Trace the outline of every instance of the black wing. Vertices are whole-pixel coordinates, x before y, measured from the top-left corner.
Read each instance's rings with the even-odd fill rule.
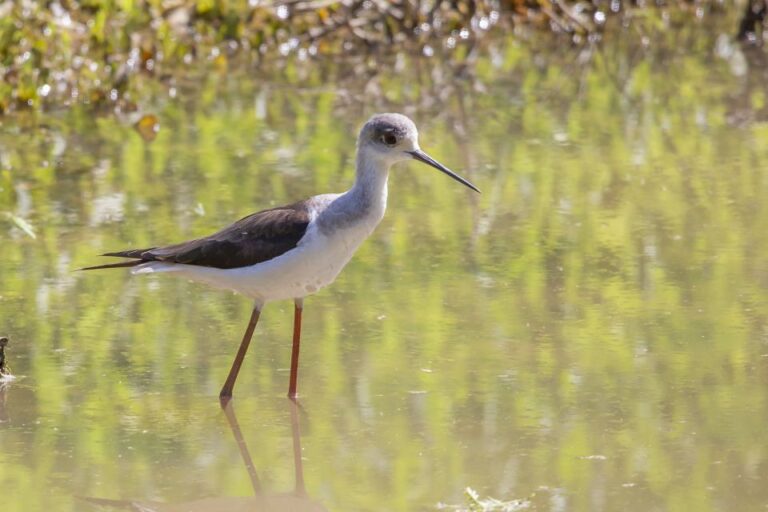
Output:
[[[129,266],[151,261],[160,261],[227,269],[249,266],[272,259],[294,248],[305,234],[310,218],[307,201],[302,201],[291,205],[279,207],[255,213],[241,219],[224,229],[207,237],[162,247],[129,250],[104,254],[104,256],[113,256],[136,259],[136,261],[87,268],[111,268],[115,266]]]

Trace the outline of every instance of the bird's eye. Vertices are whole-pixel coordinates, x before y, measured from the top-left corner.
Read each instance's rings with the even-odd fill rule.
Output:
[[[395,135],[389,133],[381,136],[380,141],[389,146],[393,146],[397,143],[397,139]]]

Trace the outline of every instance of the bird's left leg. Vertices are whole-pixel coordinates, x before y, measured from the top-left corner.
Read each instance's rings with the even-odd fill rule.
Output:
[[[298,370],[299,352],[301,332],[301,324],[303,305],[303,298],[295,299],[294,324],[293,343],[292,350],[290,374],[290,379],[288,395],[290,399],[295,400],[297,396],[297,386]]]

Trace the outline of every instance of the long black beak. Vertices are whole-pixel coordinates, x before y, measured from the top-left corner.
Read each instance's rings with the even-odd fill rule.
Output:
[[[444,173],[459,182],[477,192],[480,193],[480,191],[477,187],[467,180],[452,171],[426,154],[426,153],[419,149],[407,152],[415,159],[427,164]]]

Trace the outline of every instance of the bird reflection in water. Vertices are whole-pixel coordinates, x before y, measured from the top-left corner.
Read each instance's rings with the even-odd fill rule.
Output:
[[[214,497],[179,503],[166,503],[135,500],[118,500],[88,497],[79,498],[89,503],[106,507],[115,508],[137,512],[308,512],[325,512],[326,510],[322,505],[310,499],[306,492],[304,484],[299,421],[299,404],[292,400],[287,400],[290,413],[293,447],[295,478],[294,491],[285,493],[271,494],[264,492],[261,483],[239,426],[232,400],[222,407],[249,476],[255,497]]]

